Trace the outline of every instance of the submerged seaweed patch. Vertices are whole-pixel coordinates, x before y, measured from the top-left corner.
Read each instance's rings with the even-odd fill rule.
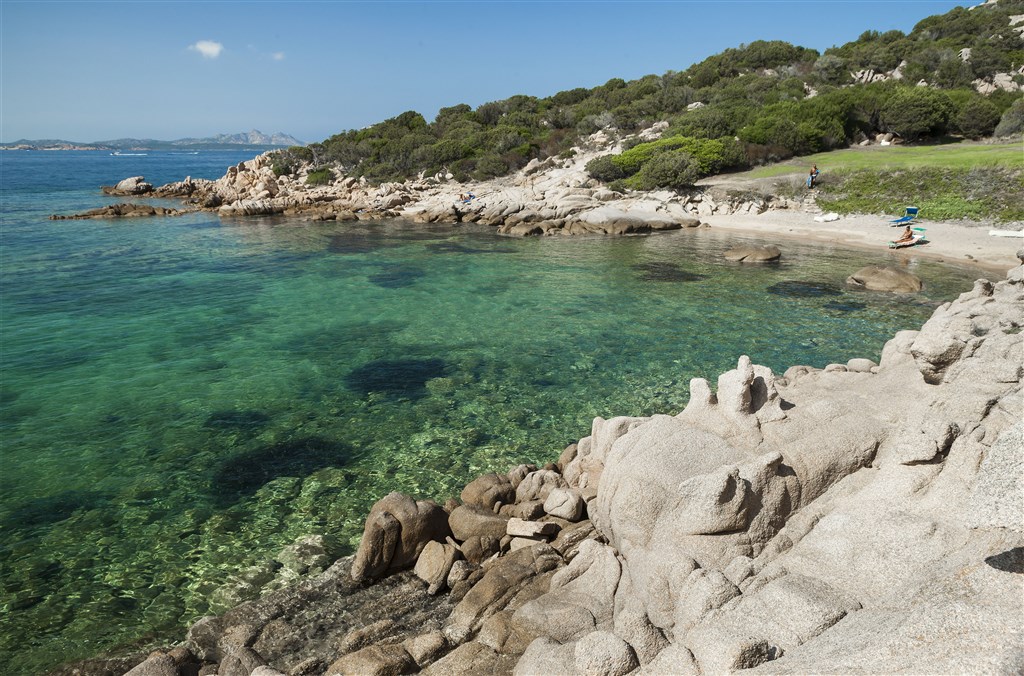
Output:
[[[812,298],[842,295],[842,290],[836,285],[822,282],[802,281],[791,280],[776,283],[767,288],[767,292],[774,295],[793,298]]]
[[[352,449],[346,444],[318,437],[307,437],[274,443],[234,457],[226,461],[216,469],[212,478],[213,500],[218,506],[224,507],[252,494],[277,477],[304,477],[327,467],[336,467],[347,463],[352,456]]]
[[[388,241],[378,234],[358,231],[352,231],[331,235],[328,240],[327,251],[336,254],[365,254],[381,249],[399,246],[398,242]]]
[[[407,328],[408,322],[389,319],[381,321],[360,323],[338,323],[324,326],[320,328],[295,334],[280,343],[278,347],[292,354],[296,358],[303,358],[315,361],[336,362],[338,350],[350,351],[362,347],[384,347],[391,341],[391,335]]]
[[[691,282],[705,279],[705,275],[690,272],[673,263],[658,262],[633,265],[632,269],[642,272],[640,279],[644,281],[661,282]]]
[[[468,246],[454,242],[449,242],[439,242],[426,245],[426,249],[433,252],[438,253],[475,254],[502,254],[517,253],[516,249],[506,248],[481,248]]]
[[[80,510],[91,510],[104,503],[107,498],[101,493],[95,491],[67,490],[54,495],[31,499],[17,505],[7,513],[4,520],[8,527],[14,530],[50,525],[67,519]]]
[[[425,385],[428,380],[445,376],[447,367],[446,363],[440,358],[423,359],[375,360],[354,369],[345,379],[347,388],[364,396],[372,392],[381,392],[392,398],[402,398],[419,399],[427,393]]]
[[[425,272],[420,268],[402,265],[388,265],[381,271],[370,275],[368,280],[372,283],[383,288],[404,288],[414,285],[417,281],[425,276]]]
[[[272,418],[264,412],[253,410],[225,410],[212,412],[203,424],[204,428],[219,429],[254,430],[265,426]]]

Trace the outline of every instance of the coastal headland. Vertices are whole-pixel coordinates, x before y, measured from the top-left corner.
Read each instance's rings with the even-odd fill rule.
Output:
[[[814,672],[1015,673],[1024,668],[1019,621],[1024,612],[1024,252],[1013,238],[988,238],[987,226],[925,223],[932,245],[890,255],[885,243],[893,231],[880,215],[816,222],[813,200],[708,188],[686,195],[673,192],[618,194],[590,182],[583,171],[588,154],[583,148],[576,158],[534,164],[512,178],[467,187],[440,176],[375,187],[341,175],[320,186],[307,185],[308,169],[275,177],[268,155],[232,167],[223,178],[140,189],[141,177],[122,182],[111,193],[180,198],[228,219],[286,214],[317,220],[405,219],[418,222],[490,224],[505,235],[628,235],[686,227],[750,231],[785,252],[786,237],[879,248],[880,263],[894,263],[890,256],[932,255],[1003,270],[938,309],[919,331],[901,331],[886,344],[878,363],[858,357],[820,369],[795,364],[780,375],[737,354],[737,366],[712,382],[695,377],[686,409],[645,417],[595,418],[590,433],[543,466],[523,465],[481,476],[444,504],[391,492],[370,510],[359,551],[324,568],[325,548],[315,534],[289,548],[289,564],[312,572],[301,582],[196,622],[178,644],[143,655],[78,663],[56,673],[207,674],[614,674],[803,673]]]

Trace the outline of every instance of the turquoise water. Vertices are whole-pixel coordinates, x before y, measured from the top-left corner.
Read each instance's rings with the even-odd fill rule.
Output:
[[[139,173],[159,184],[185,176],[215,177],[244,157],[221,153],[119,159],[96,153],[8,153],[1,155],[3,183],[0,428],[4,469],[0,482],[0,673],[38,673],[61,662],[130,644],[177,637],[189,622],[217,608],[212,593],[242,569],[265,561],[301,534],[332,533],[352,550],[370,505],[392,489],[443,501],[479,473],[554,459],[563,447],[588,433],[592,417],[679,411],[686,403],[690,377],[715,378],[744,354],[779,371],[792,364],[824,365],[858,356],[877,359],[884,342],[897,330],[919,327],[938,304],[969,288],[978,271],[919,261],[911,269],[926,281],[926,291],[909,299],[844,289],[845,276],[888,255],[784,244],[785,261],[779,266],[743,267],[722,261],[723,250],[746,239],[705,230],[625,238],[498,238],[487,228],[374,223],[316,224],[287,219],[219,220],[210,214],[125,221],[47,221],[49,213],[70,213],[112,202],[94,188]]]

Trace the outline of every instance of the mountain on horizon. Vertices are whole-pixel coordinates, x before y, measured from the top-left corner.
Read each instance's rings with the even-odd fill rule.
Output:
[[[226,133],[204,138],[187,137],[169,141],[152,139],[123,138],[89,142],[81,142],[58,139],[22,139],[9,143],[0,143],[0,149],[34,149],[38,150],[69,149],[124,150],[152,150],[179,149],[185,147],[226,147],[243,146],[280,147],[301,146],[306,144],[290,135],[280,132],[267,134],[254,129],[250,131],[231,134]]]

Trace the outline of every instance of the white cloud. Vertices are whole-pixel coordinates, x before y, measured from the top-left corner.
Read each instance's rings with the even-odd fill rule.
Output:
[[[211,59],[217,58],[224,49],[223,45],[219,42],[207,40],[201,40],[191,45],[187,49],[199,52],[204,58]]]
[[[276,61],[280,61],[284,60],[285,56],[285,52],[275,52],[271,54],[271,58]]]

